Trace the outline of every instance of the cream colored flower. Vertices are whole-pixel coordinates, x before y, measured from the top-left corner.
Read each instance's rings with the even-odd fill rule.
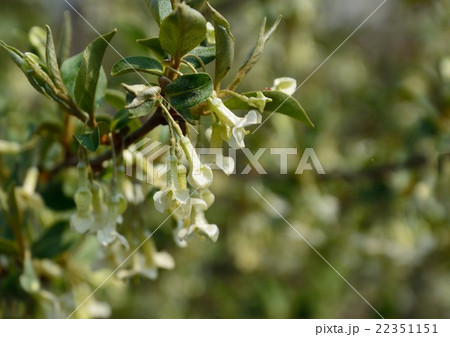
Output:
[[[273,87],[270,89],[276,91],[280,91],[290,96],[294,94],[297,89],[297,82],[295,79],[288,77],[281,77],[283,78],[278,78],[274,80]]]
[[[169,156],[167,162],[167,187],[155,193],[153,197],[156,209],[161,213],[169,211],[178,219],[184,219],[189,217],[191,208],[190,204],[189,191],[187,188],[186,179],[186,169],[183,165],[179,164],[176,156]]]
[[[178,233],[178,238],[183,241],[188,241],[193,237],[195,233],[201,236],[209,238],[211,241],[216,242],[218,238],[219,234],[219,229],[217,225],[213,224],[209,224],[205,217],[204,212],[208,206],[207,202],[203,199],[193,198],[191,202],[192,203],[191,220],[191,224],[189,227],[181,229]]]
[[[228,109],[220,98],[217,97],[209,99],[211,109],[217,116],[220,121],[225,127],[223,134],[222,134],[224,138],[232,148],[245,148],[244,137],[248,133],[245,129],[245,127],[261,123],[261,115],[258,111],[254,110],[250,110],[247,115],[241,118],[235,115],[232,111]]]
[[[191,142],[187,137],[183,136],[180,140],[180,144],[182,148],[188,162],[190,168],[188,176],[188,182],[193,186],[199,188],[205,188],[211,185],[213,178],[213,174],[211,168],[201,162]]]
[[[118,272],[117,276],[121,279],[130,278],[137,275],[153,280],[157,278],[158,274],[158,269],[173,269],[175,266],[175,262],[172,256],[168,253],[164,251],[158,252],[151,241],[148,248],[144,250],[144,254],[139,252],[133,255],[132,260],[132,265],[131,269],[123,269]]]

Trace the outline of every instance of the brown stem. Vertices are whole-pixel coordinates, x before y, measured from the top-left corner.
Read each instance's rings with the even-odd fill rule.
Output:
[[[124,138],[123,141],[123,148],[126,148],[137,141],[144,136],[149,132],[158,126],[165,124],[165,120],[161,114],[160,108],[158,108],[152,116],[138,129]],[[90,164],[93,170],[101,170],[103,162],[108,160],[112,158],[112,151],[108,150],[97,157],[90,160]],[[53,169],[53,174],[65,167],[75,166],[79,159],[75,156],[70,157],[66,158],[66,160]],[[116,151],[122,146],[122,141],[119,141],[114,144]]]

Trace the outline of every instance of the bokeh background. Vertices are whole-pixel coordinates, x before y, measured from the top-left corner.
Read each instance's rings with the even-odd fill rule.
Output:
[[[161,272],[157,280],[134,279],[127,283],[111,278],[74,317],[153,318],[377,318],[377,314],[252,190],[253,186],[386,318],[448,318],[450,314],[450,170],[448,153],[450,149],[450,2],[445,0],[389,0],[386,4],[319,69],[295,94],[317,127],[310,129],[285,116],[276,114],[256,133],[247,137],[247,145],[252,151],[260,147],[297,147],[300,155],[289,157],[288,174],[280,175],[278,157],[266,153],[260,161],[269,173],[226,176],[216,171],[212,190],[216,195],[216,202],[207,214],[210,221],[219,225],[221,233],[217,243],[197,240],[182,250],[172,242],[169,223],[153,236],[158,249],[170,252],[176,261],[176,269]],[[272,23],[280,13],[283,17],[282,24],[269,43],[261,61],[242,84],[241,90],[270,87],[274,78],[290,75],[302,83],[382,1],[371,0],[210,0],[228,18],[237,42],[237,66],[244,59],[255,40],[263,17]],[[82,251],[70,245],[53,253],[43,252],[34,259],[35,268],[42,271],[41,281],[46,293],[36,296],[26,294],[17,283],[20,269],[12,257],[0,253],[0,317],[19,318],[66,317],[73,308],[72,296],[80,302],[115,268],[103,262],[106,253],[85,239]],[[59,117],[56,107],[34,91],[6,54],[0,52],[0,139],[26,143],[33,128]],[[135,43],[135,39],[157,35],[157,29],[143,0],[71,0],[72,4],[101,32],[119,28],[112,45],[123,55],[145,55],[147,51]],[[23,50],[29,50],[28,33],[32,26],[50,24],[58,36],[64,10],[71,10],[62,0],[2,0],[0,6],[0,39]],[[39,153],[32,152],[18,156],[0,155],[0,185],[5,191],[11,171],[20,178]],[[312,172],[294,175],[304,148],[314,148],[327,174],[322,176]],[[97,34],[72,11],[74,34],[72,54],[80,52]],[[64,175],[58,175],[39,187],[48,208],[65,208],[54,201],[63,193]],[[164,218],[149,199],[144,216],[148,229],[155,229]],[[30,219],[30,235],[37,240],[45,231],[39,219],[46,216],[41,214]],[[104,67],[108,71],[119,56],[109,49]],[[0,213],[0,236],[7,235],[5,221]],[[110,87],[118,88],[122,78],[109,81]],[[247,163],[241,160],[237,165],[242,170]]]

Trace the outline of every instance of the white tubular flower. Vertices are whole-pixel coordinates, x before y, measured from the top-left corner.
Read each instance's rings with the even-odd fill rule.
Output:
[[[178,219],[176,225],[176,226],[173,230],[173,239],[177,246],[183,248],[187,246],[187,242],[181,239],[180,240],[179,233],[182,229],[183,231],[184,225],[184,220]]]
[[[74,199],[77,209],[76,213],[71,216],[70,221],[71,228],[81,234],[83,234],[94,227],[95,219],[91,212],[92,194],[87,187],[80,187],[75,194]]]
[[[100,225],[97,234],[98,241],[104,246],[106,246],[118,239],[121,244],[128,250],[129,249],[129,245],[125,237],[116,232],[116,226],[121,214],[120,211],[120,204],[121,202],[120,197],[117,193],[111,196],[108,207],[106,218]]]
[[[153,280],[157,278],[158,274],[158,268],[163,269],[173,269],[175,266],[175,262],[172,256],[168,253],[164,251],[158,252],[152,243],[151,245],[145,252],[145,254],[139,253],[134,254],[132,258],[132,265],[131,269],[125,270],[123,269],[117,274],[120,279],[130,278],[134,276],[141,276]]]
[[[222,136],[223,133],[226,133],[226,127],[219,123],[215,123],[212,125],[211,138],[210,145],[212,149],[220,149],[221,153],[216,155],[216,160],[214,160],[212,164],[214,164],[218,167],[227,175],[229,175],[233,173],[235,169],[235,162],[232,157],[228,157],[223,155],[222,144],[223,141]]]
[[[85,164],[80,162],[77,167],[78,175],[78,188],[74,196],[74,200],[76,207],[76,213],[71,216],[70,222],[71,228],[81,234],[85,233],[94,227],[95,223],[95,219],[91,212],[92,208],[93,195],[90,190],[88,186],[87,173],[87,168]]]
[[[35,167],[31,167],[27,172],[24,181],[23,186],[15,188],[15,194],[18,206],[24,209],[29,208],[38,209],[43,207],[44,203],[40,195],[35,192],[37,184],[39,177],[39,170]]]
[[[193,198],[192,200],[191,225],[187,228],[181,229],[178,233],[178,238],[183,241],[187,241],[191,239],[195,233],[201,236],[209,238],[211,241],[216,242],[218,238],[219,234],[219,229],[217,225],[213,224],[209,224],[206,219],[204,213],[207,207],[207,203],[201,199]]]
[[[95,223],[95,220],[91,213],[85,213],[77,212],[72,215],[70,219],[70,225],[71,229],[81,234],[85,233],[93,227]]]
[[[214,111],[221,122],[223,124],[227,127],[227,129],[224,135],[225,139],[232,148],[245,148],[244,137],[248,133],[245,129],[246,126],[253,125],[261,123],[261,115],[258,111],[254,110],[249,111],[246,116],[242,117],[243,118],[237,116],[230,110],[225,106],[223,102],[220,98],[216,97],[209,100],[212,111]]]
[[[205,188],[211,185],[213,178],[213,174],[211,168],[201,162],[191,142],[187,137],[183,136],[180,140],[180,144],[187,159],[189,163],[190,170],[188,176],[188,182],[193,186],[199,188]]]
[[[138,107],[147,101],[154,101],[159,98],[159,95],[161,91],[161,88],[157,86],[137,85],[129,85],[122,83],[122,85],[125,89],[128,92],[134,96],[133,101],[128,105],[124,108],[131,109]]]
[[[167,175],[167,187],[155,193],[153,197],[156,209],[162,213],[168,211],[172,212],[177,219],[185,219],[189,217],[191,208],[189,194],[189,190],[187,189],[186,176],[186,169],[183,165],[179,164],[176,156],[169,156],[167,160],[167,166],[168,170]]]
[[[286,77],[281,77],[283,78],[278,78],[274,80],[273,87],[270,89],[276,91],[280,91],[290,96],[294,94],[297,88],[297,82],[294,78]]]
[[[258,110],[262,113],[264,110],[267,103],[272,102],[272,99],[265,96],[264,95],[261,91],[258,91],[256,97],[249,97],[248,100],[248,104],[253,107],[258,108]]]

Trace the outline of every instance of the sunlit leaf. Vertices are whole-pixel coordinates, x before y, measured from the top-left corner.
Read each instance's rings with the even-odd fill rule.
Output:
[[[160,62],[152,58],[143,56],[131,56],[133,57],[128,57],[121,60],[116,63],[113,67],[111,71],[111,75],[115,76],[127,73],[139,71],[155,75],[163,75],[163,70],[162,66]]]
[[[182,3],[178,5],[176,10],[174,11],[162,21],[160,29],[160,41],[162,48],[174,58],[178,60],[199,45],[204,39],[206,35],[206,21],[202,14],[185,4]]]
[[[314,127],[314,125],[298,101],[291,96],[281,92],[277,91],[266,90],[262,92],[265,97],[272,99],[272,101],[267,103],[264,111],[272,112],[275,111],[282,114],[289,116],[298,120],[310,127]],[[227,107],[232,110],[248,110],[253,108],[245,102],[236,97],[232,97],[224,102]],[[249,97],[257,97],[257,91],[251,92],[245,93],[242,95]]]

